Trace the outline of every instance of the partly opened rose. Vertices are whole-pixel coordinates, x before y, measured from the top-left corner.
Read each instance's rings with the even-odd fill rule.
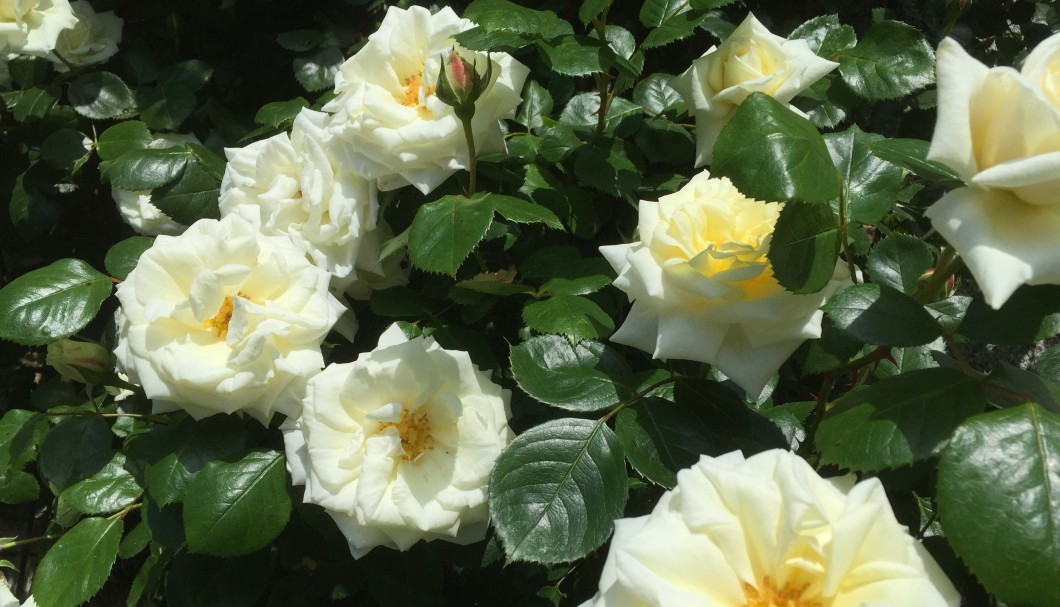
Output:
[[[378,347],[348,364],[332,364],[310,381],[301,418],[284,425],[284,438],[293,482],[306,485],[305,501],[323,506],[349,541],[351,551],[357,559],[378,545],[405,550],[418,541],[439,539],[465,544],[483,539],[488,524],[487,485],[494,463],[513,436],[507,424],[510,393],[490,381],[488,374],[476,368],[466,352],[444,350],[429,336],[408,340],[395,324],[381,336]]]
[[[0,52],[27,54],[45,56],[56,47],[57,39],[62,31],[75,26],[77,19],[68,0],[0,0]]]
[[[711,48],[686,71],[670,83],[682,96],[696,120],[696,167],[711,163],[715,143],[720,131],[731,118],[740,104],[753,93],[762,92],[786,103],[836,67],[838,63],[826,60],[816,55],[805,40],[788,40],[772,34],[750,12],[746,18],[720,46]]]
[[[298,414],[305,381],[324,366],[319,346],[344,309],[328,290],[330,276],[306,260],[304,252],[285,236],[263,236],[254,225],[233,214],[221,220],[199,220],[178,237],[159,236],[116,292],[121,304],[116,354],[119,370],[128,373],[131,382],[140,384],[159,410],[184,409],[196,419],[214,414],[244,412],[266,424],[276,411],[289,415]]]
[[[617,521],[614,537],[602,572],[598,594],[582,607],[870,607],[958,607],[960,596],[927,551],[896,521],[881,482],[874,478],[855,484],[853,476],[823,479],[804,460],[789,452],[774,449],[745,459],[739,451],[715,458],[703,456],[699,463],[678,473],[678,487],[664,494],[650,515]]]
[[[956,249],[976,279],[988,304],[998,309],[1021,284],[1060,284],[1060,89],[1060,33],[1044,41],[1027,58],[1022,73],[1007,67],[988,68],[970,56],[952,39],[944,39],[937,50],[938,116],[928,158],[949,165],[968,186],[951,191],[926,211],[935,229]]]
[[[845,283],[843,266],[837,265],[836,276],[822,292],[800,296],[784,290],[773,276],[767,253],[781,205],[746,198],[728,179],[714,179],[704,170],[678,191],[655,201],[639,202],[639,242],[601,247],[600,251],[619,274],[614,284],[625,292],[634,303],[626,319],[610,340],[651,352],[654,358],[695,360],[712,364],[753,396],[757,396],[773,374],[805,339],[820,337],[823,301]]]
[[[112,11],[97,13],[87,0],[75,0],[71,5],[78,22],[71,28],[62,32],[57,40],[54,54],[62,60],[52,57],[57,66],[58,71],[67,71],[67,65],[80,66],[104,62],[116,53],[122,37],[123,20]]]
[[[414,6],[406,10],[391,6],[378,29],[361,50],[342,65],[336,77],[336,98],[323,107],[336,115],[330,129],[338,136],[352,170],[370,179],[377,179],[380,190],[389,190],[411,184],[426,194],[458,170],[469,168],[469,161],[464,130],[452,107],[441,101],[435,93],[442,62],[455,48],[468,64],[485,67],[492,60],[492,80],[476,102],[472,126],[477,150],[481,153],[505,150],[500,120],[514,117],[515,109],[521,101],[520,93],[528,69],[505,53],[481,53],[459,48],[451,36],[473,27],[473,23],[456,15],[451,8],[445,7],[432,15],[426,8]]]
[[[345,288],[358,280],[358,273],[384,274],[379,261],[378,203],[375,185],[336,161],[331,139],[326,130],[328,115],[304,109],[295,120],[290,136],[285,133],[239,148],[225,149],[229,160],[221,186],[220,207],[222,215],[237,214],[254,223],[266,234],[286,234],[301,247],[316,265],[332,274],[334,286]]]

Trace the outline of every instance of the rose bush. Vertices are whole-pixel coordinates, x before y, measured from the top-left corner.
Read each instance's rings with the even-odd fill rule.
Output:
[[[976,278],[988,304],[999,309],[1021,284],[1060,284],[1060,263],[1055,236],[1060,226],[1060,104],[1057,98],[1060,35],[1055,35],[1036,48],[1027,59],[1022,73],[1006,67],[988,68],[970,56],[952,39],[943,40],[938,51],[939,114],[928,157],[952,167],[967,185],[945,195],[926,212],[934,227],[955,248]]]
[[[395,324],[381,335],[378,346],[351,363],[332,365],[310,381],[301,416],[288,423],[283,434],[293,483],[306,485],[305,501],[323,506],[346,538],[355,559],[380,545],[407,551],[416,541],[440,539],[465,544],[484,539],[488,523],[486,499],[489,474],[498,456],[513,436],[508,426],[510,393],[491,381],[464,352],[443,349],[430,337],[407,338]]]

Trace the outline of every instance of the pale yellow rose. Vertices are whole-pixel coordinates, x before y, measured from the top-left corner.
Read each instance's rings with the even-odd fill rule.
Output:
[[[980,286],[987,304],[998,309],[1021,284],[1060,284],[1060,166],[1060,109],[1056,95],[1060,78],[1060,34],[1043,42],[1028,58],[1022,73],[1008,67],[989,68],[967,54],[954,39],[944,39],[938,49],[938,119],[927,158],[951,166],[967,186],[948,193],[925,212],[935,229],[956,249]]]
[[[804,39],[788,40],[773,34],[750,13],[745,19],[720,46],[712,47],[686,71],[671,81],[671,85],[682,95],[689,111],[696,119],[696,167],[711,163],[716,138],[742,102],[754,92],[764,93],[785,104],[839,65],[815,55]]]
[[[882,484],[874,477],[856,484],[853,476],[823,479],[802,459],[787,451],[770,450],[745,459],[739,451],[715,458],[704,455],[697,464],[678,473],[678,486],[664,494],[650,515],[618,521],[601,576],[598,594],[582,607],[959,607],[960,596],[930,555],[895,518]]]
[[[79,66],[102,63],[114,55],[122,38],[123,20],[112,11],[97,13],[87,0],[75,0],[70,5],[77,19],[76,24],[71,28],[63,31],[57,39],[54,54],[59,58],[51,57],[56,64],[59,71],[67,71],[67,65]]]
[[[0,0],[0,51],[11,53],[45,56],[55,48],[59,36],[62,31],[75,26],[77,19],[68,0]]]
[[[619,274],[614,283],[634,302],[629,314],[611,340],[647,351],[657,358],[695,360],[712,364],[755,398],[774,373],[804,340],[820,337],[823,314],[819,309],[827,297],[848,282],[849,275],[839,263],[833,280],[818,294],[797,295],[784,290],[774,277],[767,255],[781,203],[756,201],[743,195],[728,179],[714,179],[704,170],[678,191],[654,201],[639,202],[639,240],[629,244],[600,247],[600,251]]]

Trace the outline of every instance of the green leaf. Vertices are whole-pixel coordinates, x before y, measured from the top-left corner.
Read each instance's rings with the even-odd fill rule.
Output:
[[[133,93],[121,78],[109,72],[102,71],[84,74],[69,84],[68,95],[71,106],[81,115],[94,120],[112,119],[136,110],[136,103]]]
[[[622,516],[627,498],[626,471],[621,448],[612,431],[602,422],[569,418],[549,421],[516,437],[496,462],[490,481],[489,511],[498,536],[510,560],[549,563],[569,562],[583,557],[601,545],[612,532],[614,520]]]
[[[119,280],[125,280],[130,272],[134,269],[140,256],[154,244],[154,237],[134,236],[114,244],[107,252],[104,261],[105,270]]]
[[[32,595],[39,607],[75,607],[89,600],[100,590],[107,579],[115,559],[123,529],[122,519],[87,518],[81,521],[60,538],[47,552],[36,569],[32,586]]]
[[[34,476],[24,471],[15,470],[6,475],[0,476],[0,503],[13,504],[20,504],[38,499],[40,494],[40,486]]]
[[[648,397],[640,400],[632,407],[628,407],[619,412],[616,418],[615,432],[626,456],[633,468],[650,481],[670,489],[676,486],[678,471],[696,463],[702,454],[710,452],[713,447],[708,431],[703,421],[687,409],[665,399]]]
[[[684,103],[680,94],[669,84],[673,77],[671,74],[654,73],[639,81],[634,89],[633,100],[641,106],[652,113],[659,114],[669,110],[674,109]]]
[[[629,158],[624,140],[617,138],[603,137],[575,149],[573,157],[576,176],[580,182],[616,197],[622,197],[630,193],[638,187],[640,182],[640,170]]]
[[[642,4],[639,14],[639,18],[642,24],[649,28],[656,28],[663,24],[666,20],[674,16],[680,10],[688,5],[687,0],[647,0]]]
[[[665,163],[673,165],[685,165],[693,160],[695,153],[695,145],[693,137],[687,129],[667,120],[652,117],[645,120],[643,126],[635,135],[634,142],[648,162],[657,163]]]
[[[404,286],[396,286],[386,289],[372,290],[370,297],[370,306],[373,313],[385,317],[426,317],[431,315],[433,311],[439,307],[437,302],[416,291]]]
[[[40,118],[46,115],[58,100],[60,93],[58,86],[51,85],[43,88],[35,87],[24,91],[12,109],[12,114],[18,122],[24,122],[29,118]]]
[[[745,195],[762,200],[778,201],[797,200],[808,202],[826,202],[839,196],[841,179],[820,133],[809,121],[797,115],[773,98],[761,93],[755,93],[742,103],[731,120],[722,130],[715,145],[712,172],[720,176],[728,176]]]
[[[795,293],[811,293],[819,291],[828,285],[834,274],[839,251],[838,221],[829,206],[799,202],[790,202],[782,209],[774,230],[768,254],[775,278],[786,289]]]
[[[547,89],[534,80],[527,80],[522,93],[523,101],[516,119],[517,123],[521,124],[531,130],[536,130],[543,125],[542,118],[550,115],[553,108],[553,99]]]
[[[566,76],[584,76],[605,71],[602,62],[602,50],[607,48],[606,42],[586,36],[565,36],[552,40],[539,40],[536,44],[544,56],[550,68],[557,73]]]
[[[808,340],[795,353],[795,359],[799,366],[803,376],[834,370],[847,362],[862,350],[863,344],[845,334],[837,328],[828,316],[822,319],[821,338]]]
[[[290,125],[303,108],[310,107],[310,103],[302,97],[297,97],[287,101],[280,101],[267,103],[258,110],[254,118],[255,123],[276,128],[283,126]]]
[[[821,455],[821,462],[857,471],[871,472],[902,467],[938,455],[956,428],[967,418],[982,411],[986,404],[983,390],[977,379],[951,369],[933,368],[907,372],[849,392],[838,399],[821,421],[815,441]]]
[[[573,295],[583,295],[595,292],[601,290],[612,282],[612,276],[597,274],[592,274],[586,276],[574,278],[567,278],[559,277],[551,279],[541,286],[540,292],[552,295],[564,294]]]
[[[102,167],[103,176],[111,182],[114,186],[131,191],[152,190],[175,180],[182,174],[188,164],[189,154],[184,147],[169,147],[160,149],[146,149],[131,151],[119,156]]]
[[[877,284],[858,284],[841,290],[830,298],[823,307],[824,311],[840,329],[849,335],[867,344],[897,346],[913,346],[930,342],[942,335],[942,329],[925,309],[908,296],[896,290]]]
[[[290,516],[291,504],[286,488],[286,475],[283,456],[279,451],[253,451],[238,461],[208,463],[191,482],[186,491],[183,512],[189,550],[216,556],[237,556],[251,553],[263,548],[283,530]]]
[[[488,30],[482,27],[474,27],[453,36],[453,40],[465,48],[472,50],[496,52],[514,52],[534,42],[538,36],[507,31],[493,30]]]
[[[642,43],[642,47],[647,49],[661,47],[676,41],[687,38],[692,35],[707,16],[707,12],[700,10],[691,10],[686,12],[675,14],[664,21],[657,27],[650,31]]]
[[[942,454],[938,469],[937,502],[943,530],[954,550],[989,591],[1008,604],[1032,607],[1048,607],[1060,604],[1060,586],[1057,582],[1057,565],[1060,561],[1060,417],[1028,402],[1019,407],[986,413],[970,419],[961,426]]]
[[[193,59],[174,64],[166,68],[160,76],[158,81],[160,85],[177,85],[185,87],[192,92],[198,91],[206,84],[212,75],[213,69],[205,62]]]
[[[285,49],[296,52],[306,52],[315,49],[323,43],[325,38],[324,33],[319,31],[302,29],[293,31],[283,32],[277,35],[276,40],[279,45]]]
[[[103,418],[91,415],[67,417],[50,430],[41,445],[38,460],[38,465],[43,476],[61,490],[66,488],[77,482],[92,476],[104,468],[111,459],[114,451],[111,445],[112,437],[109,426]]]
[[[68,174],[72,173],[81,167],[87,159],[92,146],[91,140],[86,137],[83,133],[75,129],[65,128],[50,133],[42,142],[40,151],[42,159],[54,168]]]
[[[195,476],[206,463],[233,455],[243,450],[247,441],[245,427],[237,416],[216,415],[197,421],[187,418],[178,425],[173,434],[160,441],[160,458],[145,466],[144,479],[150,494],[161,506],[183,500],[187,487]]]
[[[842,193],[847,205],[847,215],[851,220],[871,225],[879,221],[891,210],[905,181],[902,169],[873,155],[868,143],[884,139],[879,135],[863,132],[855,125],[843,132],[826,134],[824,138],[834,163],[843,179]]]
[[[33,240],[51,231],[60,219],[63,209],[56,197],[57,192],[54,186],[54,175],[41,163],[36,163],[16,178],[9,205],[9,211],[11,222],[22,237],[27,240]]]
[[[614,323],[610,316],[591,300],[576,295],[558,294],[546,299],[527,303],[523,308],[522,317],[527,326],[539,332],[561,334],[575,342],[600,337],[613,331]]]
[[[408,245],[410,258],[413,264],[422,270],[455,276],[456,271],[486,233],[492,222],[494,209],[487,195],[480,194],[470,198],[458,195],[445,196],[434,202],[423,205],[417,212],[411,225]]]
[[[79,512],[90,515],[116,512],[134,503],[143,491],[130,471],[126,469],[126,456],[119,452],[100,470],[91,476],[64,489],[60,497]]]
[[[898,21],[884,20],[874,24],[855,47],[841,51],[838,56],[839,72],[845,83],[859,95],[869,100],[893,99],[927,86],[934,81],[934,53],[932,47],[917,29]]]
[[[146,125],[139,121],[124,121],[109,127],[98,137],[97,152],[101,160],[113,160],[125,153],[145,149],[152,143],[154,139]]]
[[[197,106],[197,101],[194,91],[182,84],[166,84],[148,89],[138,98],[138,104],[141,110],[140,117],[146,125],[153,129],[163,131],[179,131],[182,123],[190,116]]]
[[[165,588],[166,604],[170,607],[254,607],[271,579],[263,573],[271,571],[271,563],[268,551],[262,551],[247,556],[223,558],[210,557],[183,552],[174,557],[166,579]]]
[[[0,417],[0,480],[11,470],[16,470],[36,458],[37,450],[48,429],[42,415],[25,409],[10,409]]]
[[[5,311],[0,317],[0,338],[22,345],[44,345],[72,335],[86,326],[97,314],[103,301],[109,297],[113,284],[108,277],[98,272],[80,259],[63,259],[23,275],[0,289],[0,309]]]
[[[48,81],[54,70],[52,64],[44,58],[25,55],[11,57],[7,65],[12,82],[24,89],[39,85]]]
[[[837,77],[829,75],[824,77],[813,84],[799,95],[792,103],[806,114],[811,123],[820,128],[833,128],[845,120],[859,101],[855,94]]]
[[[154,190],[151,201],[158,209],[179,223],[190,225],[203,218],[215,219],[220,218],[219,201],[220,180],[197,161],[189,161],[183,171],[172,181]]]
[[[1055,384],[1060,384],[1060,344],[1056,344],[1045,350],[1038,358],[1035,369],[1039,376]],[[2,421],[0,421],[0,427],[2,427]],[[2,437],[2,432],[0,432],[0,437]]]
[[[1020,287],[999,310],[992,309],[979,296],[973,300],[958,329],[960,334],[975,342],[1006,345],[1023,345],[1056,335],[1060,330],[1060,287],[1052,285]]]
[[[800,25],[789,35],[789,39],[804,39],[815,53],[822,57],[829,59],[834,57],[841,51],[854,47],[857,42],[855,30],[851,26],[840,23],[836,14],[830,14],[813,18]]]
[[[960,184],[960,178],[948,167],[940,163],[927,160],[926,155],[931,143],[923,140],[894,138],[896,139],[880,139],[868,142],[869,149],[878,157],[908,170],[920,177],[928,180]]]
[[[293,62],[295,79],[309,92],[315,92],[334,87],[334,79],[339,67],[345,59],[341,51],[332,47],[325,47],[308,56],[296,57]]]
[[[582,0],[578,13],[579,21],[585,26],[598,17],[600,14],[611,6],[613,0]]]
[[[540,11],[521,6],[507,0],[475,0],[464,11],[463,16],[489,31],[500,31],[537,36],[549,40],[574,33],[572,26],[566,20],[559,18],[553,11]]]
[[[585,412],[602,410],[617,404],[628,391],[626,387],[631,382],[631,372],[622,357],[616,352],[600,342],[584,341],[574,346],[564,338],[554,334],[534,337],[510,349],[511,369],[520,388],[532,397],[542,402],[567,410]]]
[[[509,221],[520,223],[542,223],[553,229],[562,230],[564,228],[558,217],[548,208],[516,197],[493,194],[487,194],[488,202],[493,205],[495,211]]]
[[[751,409],[734,393],[718,382],[692,377],[679,377],[674,386],[674,401],[695,414],[703,421],[716,452],[723,453],[739,449],[747,455],[775,448],[789,448],[789,441],[774,423]]]
[[[892,233],[879,242],[869,253],[865,269],[867,276],[874,281],[910,295],[916,291],[918,280],[922,274],[933,266],[934,260],[931,250],[921,239],[899,233]]]

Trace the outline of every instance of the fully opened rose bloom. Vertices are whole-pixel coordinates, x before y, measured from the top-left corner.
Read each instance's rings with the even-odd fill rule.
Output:
[[[329,115],[304,109],[295,120],[290,135],[283,133],[241,148],[225,149],[229,161],[221,184],[220,207],[222,215],[237,214],[254,223],[266,234],[286,234],[301,247],[315,264],[333,275],[336,286],[344,287],[358,281],[358,271],[380,275],[384,272],[379,262],[378,207],[376,186],[337,161],[331,137],[326,130]]]
[[[285,236],[265,236],[252,224],[235,215],[219,220],[199,220],[178,237],[159,236],[116,292],[121,305],[118,320],[118,342],[115,352],[119,370],[127,373],[131,382],[141,385],[158,412],[182,408],[197,419],[219,413],[245,413],[266,424],[276,411],[292,416],[299,412],[305,381],[324,367],[319,345],[345,309],[328,291],[329,275],[306,260],[304,252]]]
[[[330,365],[310,381],[301,417],[283,425],[289,469],[295,484],[306,484],[304,502],[322,505],[348,540],[353,556],[359,558],[378,545],[405,550],[418,541],[439,539],[464,544],[483,539],[488,524],[487,485],[494,463],[513,436],[507,425],[510,393],[492,382],[488,374],[476,368],[466,352],[442,349],[430,336],[407,339],[395,324],[383,334],[377,348],[351,363]]]
[[[704,455],[697,464],[678,473],[678,486],[664,494],[650,515],[617,521],[614,537],[602,572],[598,594],[582,607],[958,607],[960,596],[927,551],[896,520],[880,481],[873,478],[855,484],[853,476],[823,479],[805,461],[788,451],[772,450],[745,459],[739,451],[714,458]]]
[[[488,61],[492,61],[492,80],[476,103],[472,127],[477,151],[481,154],[505,150],[500,120],[514,117],[516,107],[521,101],[520,93],[528,69],[505,53],[473,52],[459,47],[451,36],[473,27],[473,23],[456,15],[451,8],[445,7],[433,15],[425,8],[414,6],[406,10],[390,7],[378,30],[371,35],[363,48],[341,66],[336,76],[336,97],[322,108],[335,114],[331,129],[338,137],[352,170],[369,179],[377,179],[380,190],[390,190],[411,184],[424,193],[431,191],[457,170],[469,168],[469,161],[464,130],[452,107],[441,101],[435,93],[442,62],[454,48],[464,59],[484,73]]]
[[[610,340],[648,351],[654,358],[695,360],[712,364],[752,396],[757,396],[773,374],[804,340],[821,336],[822,303],[848,280],[842,265],[837,265],[835,277],[821,292],[799,296],[783,289],[774,277],[766,254],[782,204],[753,200],[743,195],[727,178],[715,179],[703,170],[679,191],[654,201],[639,202],[639,240],[629,244],[600,247],[601,252],[619,275],[614,283],[634,302],[626,320]]]
[[[0,0],[0,51],[4,52],[45,56],[56,47],[57,39],[62,31],[74,27],[78,21],[68,0]]]
[[[104,62],[116,53],[122,37],[123,20],[112,11],[97,13],[87,0],[76,0],[69,4],[78,20],[72,28],[62,31],[56,42],[54,53],[62,60],[56,60],[59,71],[67,71],[66,64],[81,66]]]
[[[152,190],[132,191],[112,186],[112,195],[122,219],[139,234],[148,236],[165,235],[179,235],[188,227],[172,219],[152,203]],[[194,134],[183,134],[168,133],[159,135],[147,146],[153,149],[161,149],[181,146],[187,143],[199,144],[200,142]]]
[[[1009,67],[988,68],[970,56],[952,39],[943,40],[937,52],[938,120],[927,157],[952,167],[967,186],[949,192],[925,212],[935,229],[956,249],[979,284],[987,304],[998,309],[1021,284],[1060,284],[1060,155],[1060,33],[1044,41],[1028,56],[1021,73]]]
[[[720,46],[712,47],[687,70],[670,83],[681,95],[696,120],[696,167],[711,163],[715,143],[720,132],[746,98],[756,92],[764,93],[785,104],[839,65],[815,55],[805,40],[788,40],[772,34],[750,12],[745,19]]]

